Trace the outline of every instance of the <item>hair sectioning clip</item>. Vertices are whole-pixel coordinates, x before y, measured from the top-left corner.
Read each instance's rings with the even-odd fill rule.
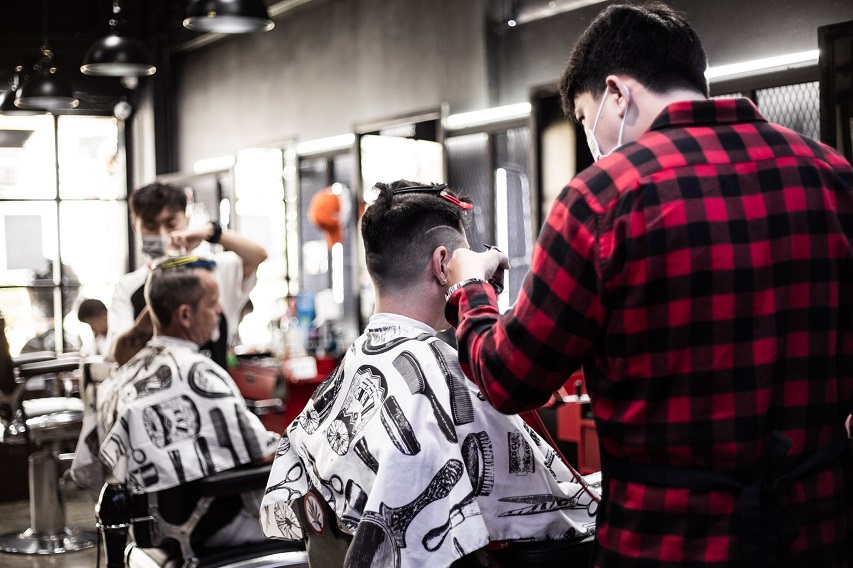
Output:
[[[467,211],[473,208],[472,204],[460,200],[446,191],[447,185],[445,184],[438,184],[434,185],[427,185],[399,188],[392,191],[392,195],[395,195],[409,193],[435,193],[439,197],[446,200],[460,208]]]

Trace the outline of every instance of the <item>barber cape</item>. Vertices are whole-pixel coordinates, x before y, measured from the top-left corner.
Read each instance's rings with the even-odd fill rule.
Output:
[[[110,472],[115,479],[126,484],[132,493],[159,491],[247,463],[272,453],[278,445],[278,436],[265,430],[259,419],[247,409],[245,402],[230,376],[210,359],[198,353],[198,347],[193,343],[169,337],[158,336],[151,339],[137,355],[101,384],[87,411],[72,466],[72,475],[79,484],[97,490],[104,483],[104,474]]]
[[[572,474],[545,442],[517,416],[500,415],[461,372],[455,350],[437,338],[429,326],[397,315],[381,314],[373,316],[365,333],[356,340],[337,369],[317,388],[307,406],[288,427],[279,445],[260,512],[261,526],[269,537],[300,539],[304,531],[324,531],[324,521],[308,501],[318,492],[335,513],[340,529],[355,536],[348,554],[348,566],[443,567],[493,541],[517,541],[575,539],[594,533],[596,504],[591,495],[597,490],[574,483]],[[290,504],[313,489],[304,501],[307,526],[301,528]]]

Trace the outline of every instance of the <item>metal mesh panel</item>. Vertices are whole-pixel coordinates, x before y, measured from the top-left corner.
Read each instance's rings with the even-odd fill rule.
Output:
[[[490,187],[489,156],[489,139],[486,132],[445,138],[449,186],[471,198],[474,206],[472,220],[468,228],[468,242],[474,250],[482,249],[484,243],[494,243],[493,216],[493,195]]]
[[[743,96],[743,93],[739,92],[731,92],[733,93],[729,93],[717,95],[711,98],[718,99],[730,99],[739,98]]]
[[[524,277],[529,271],[533,245],[531,220],[530,191],[528,176],[528,155],[530,140],[530,130],[526,126],[495,134],[494,138],[496,154],[496,167],[506,171],[506,193],[505,197],[496,194],[497,206],[505,199],[506,230],[506,251],[510,258],[512,269],[507,275],[508,282],[505,282],[510,303],[515,301],[521,288]],[[495,184],[503,183],[498,175]],[[496,217],[501,218],[500,214],[496,211]]]
[[[819,81],[810,82],[758,90],[756,91],[757,107],[765,118],[816,140],[820,140],[819,107]]]

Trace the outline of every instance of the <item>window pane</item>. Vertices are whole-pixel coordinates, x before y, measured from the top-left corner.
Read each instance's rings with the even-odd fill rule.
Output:
[[[11,199],[54,199],[56,195],[55,146],[53,117],[48,115],[40,116],[8,116],[0,115],[0,198]]]
[[[58,126],[59,170],[60,180],[60,197],[64,199],[119,199],[126,196],[125,156],[119,138],[118,124],[115,118],[109,117],[75,116],[60,116]]]
[[[0,285],[28,285],[34,271],[42,268],[50,258],[53,262],[57,257],[56,206],[54,202],[13,202],[4,202],[0,216]]]
[[[89,202],[62,202],[60,208],[60,228],[62,262],[71,266],[79,279],[83,287],[81,291],[88,297],[96,297],[108,302],[115,284],[126,271],[127,265],[127,226],[125,202],[110,202],[93,201]]]

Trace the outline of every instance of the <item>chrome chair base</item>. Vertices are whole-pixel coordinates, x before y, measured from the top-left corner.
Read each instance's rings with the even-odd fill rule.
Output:
[[[96,540],[96,533],[92,530],[83,530],[65,527],[62,531],[51,533],[42,533],[29,529],[19,533],[12,533],[0,536],[0,551],[8,553],[31,554],[39,554],[46,555],[77,551],[93,547]]]

